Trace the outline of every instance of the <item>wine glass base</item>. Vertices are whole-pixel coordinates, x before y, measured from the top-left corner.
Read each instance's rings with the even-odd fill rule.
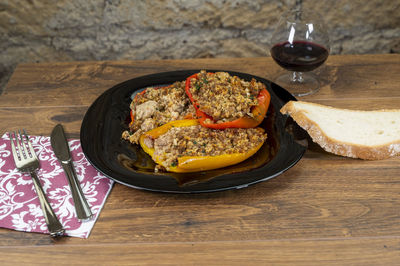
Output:
[[[313,74],[312,72],[304,73],[302,73],[302,79],[301,81],[295,80],[297,81],[293,81],[293,74],[294,73],[290,72],[282,75],[277,78],[276,77],[275,83],[284,88],[292,94],[292,95],[300,97],[310,95],[316,93],[320,88],[320,84],[318,80]]]

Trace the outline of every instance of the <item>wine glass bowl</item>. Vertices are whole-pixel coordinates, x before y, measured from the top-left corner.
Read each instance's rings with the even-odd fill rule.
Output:
[[[272,46],[270,50],[271,56],[278,65],[287,70],[291,71],[291,73],[286,73],[278,77],[275,82],[288,90],[295,96],[303,96],[312,94],[318,91],[320,87],[319,81],[311,71],[315,70],[325,62],[329,55],[330,50],[329,39],[324,23],[321,16],[314,12],[310,12],[295,10],[284,13],[280,19],[276,27],[271,39]]]

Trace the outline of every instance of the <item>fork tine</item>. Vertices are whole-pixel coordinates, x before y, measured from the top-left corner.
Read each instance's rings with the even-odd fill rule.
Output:
[[[25,130],[24,128],[23,131],[25,137],[27,141],[28,149],[29,147],[29,152],[33,158],[36,158],[37,157],[31,142],[28,135]]]
[[[24,158],[26,159],[30,157],[30,155],[27,149],[26,145],[26,141],[20,130],[18,130],[19,136],[21,143],[22,149],[24,154]]]
[[[16,144],[17,144],[16,149],[18,153],[19,157],[21,160],[25,158],[24,157],[23,151],[21,147],[19,135],[18,136],[17,132],[15,132],[15,136]]]
[[[16,147],[14,142],[14,138],[16,135],[16,133],[14,132],[9,132],[10,141],[12,150],[13,158],[14,156],[14,161],[17,162],[20,160],[18,156],[18,154],[16,150]]]

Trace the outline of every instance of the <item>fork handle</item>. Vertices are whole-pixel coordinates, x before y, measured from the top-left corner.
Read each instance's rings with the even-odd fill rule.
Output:
[[[35,171],[31,171],[30,174],[32,178],[40,203],[45,219],[48,229],[50,233],[50,236],[54,237],[63,235],[65,231],[54,212],[49,203],[41,185],[38,177]]]

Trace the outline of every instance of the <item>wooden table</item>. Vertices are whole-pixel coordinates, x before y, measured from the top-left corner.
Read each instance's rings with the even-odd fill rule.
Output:
[[[240,190],[190,195],[154,193],[136,190],[119,184],[115,185],[96,224],[88,239],[66,238],[56,241],[45,235],[0,229],[0,244],[1,264],[25,263],[88,264],[209,264],[240,265],[257,264],[344,265],[388,265],[400,263],[400,157],[379,161],[366,161],[335,156],[327,153],[314,144],[310,146],[302,160],[288,171],[276,178]],[[24,127],[32,134],[49,135],[55,124],[62,123],[70,137],[78,137],[82,119],[88,107],[101,93],[119,82],[146,74],[182,69],[222,69],[249,73],[272,80],[282,70],[269,58],[244,58],[236,59],[221,58],[215,59],[144,61],[42,63],[19,64],[0,98],[0,134],[9,130]],[[323,86],[317,94],[301,98],[305,100],[339,107],[363,109],[400,108],[400,55],[378,55],[330,56],[327,62],[319,71]]]

